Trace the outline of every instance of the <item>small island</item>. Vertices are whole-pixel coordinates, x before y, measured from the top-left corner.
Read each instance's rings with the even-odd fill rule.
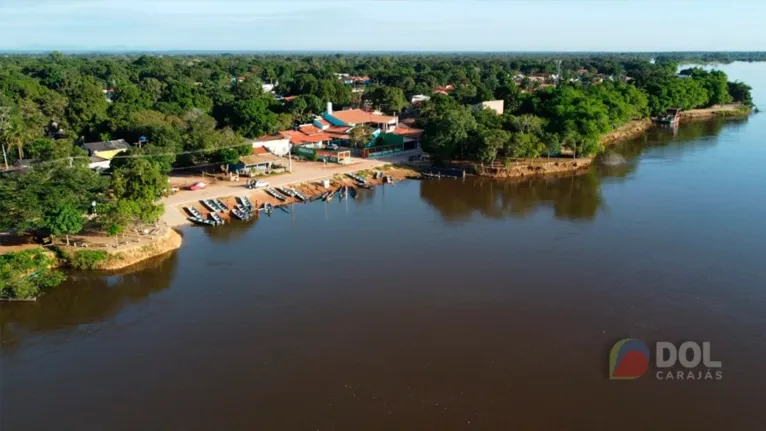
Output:
[[[322,194],[310,172],[333,179],[336,188],[354,184],[343,176],[356,172],[371,178],[400,154],[405,161],[424,151],[435,165],[498,177],[517,177],[583,170],[606,145],[640,134],[673,108],[681,119],[747,116],[753,104],[748,84],[730,81],[724,72],[693,67],[678,72],[678,61],[703,61],[682,55],[616,54],[507,55],[295,56],[236,56],[66,55],[54,53],[41,56],[7,56],[0,59],[0,228],[0,300],[32,300],[64,279],[61,269],[100,270],[122,268],[181,247],[182,236],[172,228],[184,222],[184,203],[214,192],[178,191],[179,177],[215,178],[241,188],[255,179],[294,185],[297,196],[308,198]],[[214,193],[233,208],[241,194],[223,188]],[[394,180],[417,174],[400,168],[386,174]],[[262,203],[280,204],[262,191],[250,196]]]

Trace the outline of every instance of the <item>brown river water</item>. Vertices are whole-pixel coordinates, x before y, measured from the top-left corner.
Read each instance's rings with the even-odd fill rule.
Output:
[[[513,184],[474,178],[464,180],[408,181],[363,192],[358,200],[297,205],[290,212],[214,229],[185,228],[182,249],[120,274],[72,273],[69,280],[34,303],[0,304],[0,428],[4,430],[634,430],[764,430],[766,372],[766,115],[758,114],[745,121],[686,123],[679,130],[657,129],[613,149],[628,160],[622,167],[594,167],[588,174]],[[710,341],[714,360],[722,361],[721,380],[657,380],[654,365],[637,380],[609,380],[609,351],[615,342],[628,336],[647,341]],[[756,101],[766,101],[766,63],[725,65],[729,76],[753,84]]]

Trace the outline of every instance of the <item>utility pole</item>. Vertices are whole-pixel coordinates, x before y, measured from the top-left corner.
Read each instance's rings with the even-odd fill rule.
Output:
[[[10,107],[0,106],[0,133],[4,132],[5,129],[9,123],[10,119]],[[5,147],[5,145],[0,145],[2,148],[5,166],[5,169],[8,170],[9,169]]]

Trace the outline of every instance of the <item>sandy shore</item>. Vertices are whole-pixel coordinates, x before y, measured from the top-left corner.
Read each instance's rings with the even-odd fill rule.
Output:
[[[283,187],[294,189],[307,198],[317,196],[329,191],[337,191],[343,186],[356,186],[355,182],[345,174],[337,174],[327,178],[330,182],[330,188],[323,187],[321,180],[287,184]],[[299,199],[290,197],[284,202],[277,199],[268,194],[264,189],[250,190],[233,195],[225,195],[214,198],[220,199],[229,209],[237,205],[237,197],[247,197],[257,208],[266,202],[274,206],[302,203]],[[360,171],[355,172],[359,175],[366,178],[369,184],[374,186],[382,184],[382,180],[373,178],[372,172],[380,170],[386,176],[392,177],[394,181],[399,181],[409,176],[418,175],[416,171],[411,169],[391,166],[386,166],[379,169]],[[166,208],[166,212],[175,211],[184,215],[183,220],[178,220],[179,225],[191,224],[186,217],[188,216],[184,208],[189,207],[195,208],[206,218],[210,212],[198,200],[177,205],[173,208]],[[231,213],[227,211],[218,214],[226,221],[231,221]]]

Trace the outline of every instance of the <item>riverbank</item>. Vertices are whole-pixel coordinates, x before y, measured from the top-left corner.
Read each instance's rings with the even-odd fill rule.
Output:
[[[147,232],[135,232],[114,238],[100,236],[96,235],[79,237],[81,243],[79,247],[59,246],[60,255],[69,256],[69,265],[65,259],[64,264],[79,269],[111,271],[125,269],[138,263],[151,258],[157,257],[180,248],[184,239],[181,234],[168,226],[163,224]],[[78,265],[73,258],[79,253],[89,253],[93,256],[98,256],[87,263]],[[83,248],[83,244],[87,244],[87,249]]]
[[[489,167],[473,164],[462,167],[472,169],[477,175],[507,179],[522,179],[534,176],[543,176],[582,172],[586,171],[593,163],[594,157],[566,158],[566,155],[554,158],[517,159],[501,167],[497,166]],[[740,118],[749,115],[751,109],[740,104],[731,104],[727,105],[717,105],[709,108],[695,109],[681,112],[680,117],[681,122],[704,120],[723,117],[728,118]],[[656,125],[650,118],[641,120],[634,120],[602,136],[600,143],[604,148],[639,136]]]
[[[296,190],[308,199],[318,196],[326,192],[338,191],[342,186],[351,186],[358,187],[354,180],[344,174],[337,174],[327,178],[330,182],[330,188],[325,188],[321,181],[311,181],[299,183],[287,183],[283,186]],[[238,204],[237,198],[246,197],[257,206],[267,203],[275,206],[304,203],[297,198],[286,196],[288,200],[282,201],[270,195],[263,188],[233,195],[222,195],[215,198],[220,200],[230,209]],[[355,171],[356,174],[366,179],[369,185],[376,186],[383,184],[383,179],[374,177],[375,172],[380,171],[385,176],[391,177],[394,182],[403,180],[409,177],[419,175],[418,171],[405,167],[389,165],[377,169],[371,170]],[[166,208],[166,212],[173,210],[186,215],[185,207],[193,207],[205,217],[211,212],[198,201],[178,205],[174,208]],[[218,213],[226,221],[233,221],[229,211]],[[182,224],[192,224],[185,217]]]

